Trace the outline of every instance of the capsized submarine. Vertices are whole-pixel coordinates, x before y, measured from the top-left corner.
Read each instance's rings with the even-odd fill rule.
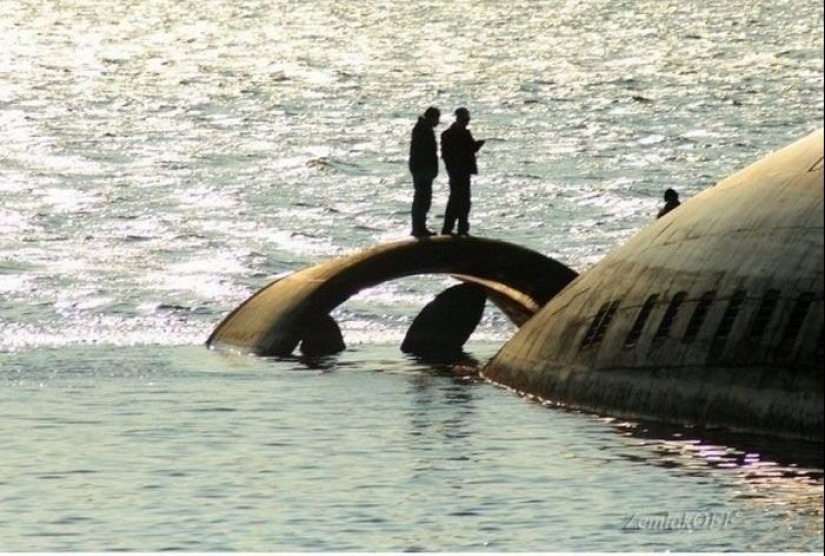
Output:
[[[488,380],[550,403],[606,415],[823,442],[823,239],[825,215],[823,173],[823,129],[819,130],[717,183],[641,231],[581,275],[558,262],[516,245],[484,239],[444,238],[388,244],[291,274],[262,289],[229,315],[206,343],[262,355],[290,355],[299,345],[304,353],[330,353],[344,348],[341,332],[329,313],[355,293],[385,281],[415,274],[447,273],[467,285],[441,295],[416,318],[405,342],[414,353],[440,341],[439,349],[459,349],[477,323],[478,305],[490,297],[520,329],[481,372]],[[458,326],[443,326],[447,318],[459,318]],[[455,337],[443,331],[457,329]]]

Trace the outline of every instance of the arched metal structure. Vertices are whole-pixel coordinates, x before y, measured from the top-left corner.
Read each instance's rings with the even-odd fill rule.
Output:
[[[576,272],[556,261],[534,251],[505,242],[476,238],[437,237],[432,239],[403,241],[379,246],[356,254],[320,264],[278,279],[256,293],[229,315],[215,330],[206,343],[212,347],[227,347],[264,356],[286,356],[291,354],[300,342],[322,323],[327,322],[330,312],[361,291],[391,280],[413,275],[450,274],[461,280],[482,285],[490,297],[517,325],[521,325],[577,276]]]

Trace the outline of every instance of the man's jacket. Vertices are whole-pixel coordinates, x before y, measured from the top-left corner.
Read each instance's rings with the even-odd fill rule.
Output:
[[[439,168],[438,163],[437,146],[435,134],[432,127],[423,117],[420,117],[412,132],[412,137],[410,147],[409,168],[412,174],[424,173],[430,175],[434,178],[438,173]]]
[[[466,175],[477,174],[478,170],[476,158],[476,153],[481,147],[483,143],[474,139],[470,131],[466,128],[454,124],[442,133],[441,138],[442,157],[450,174],[461,174]]]

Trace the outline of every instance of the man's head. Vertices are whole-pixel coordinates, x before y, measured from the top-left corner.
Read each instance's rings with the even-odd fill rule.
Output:
[[[470,113],[468,109],[463,107],[461,107],[457,109],[456,108],[455,113],[456,121],[464,125],[468,124],[471,120]]]
[[[670,188],[668,188],[664,193],[664,200],[667,202],[673,202],[678,201],[678,194],[674,189]]]
[[[440,118],[441,114],[439,109],[434,107],[429,107],[424,113],[424,117],[427,122],[433,127],[437,126],[440,122]]]

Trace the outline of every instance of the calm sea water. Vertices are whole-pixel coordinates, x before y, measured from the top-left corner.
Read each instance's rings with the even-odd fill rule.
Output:
[[[652,220],[665,187],[676,187],[686,199],[737,169],[823,125],[823,5],[815,0],[691,0],[369,1],[0,0],[0,550],[602,550],[823,550],[823,470],[821,447],[659,428],[545,407],[507,391],[404,358],[397,347],[418,310],[451,282],[442,276],[405,279],[362,293],[335,312],[351,349],[328,361],[272,360],[216,354],[202,344],[228,311],[280,273],[407,235],[411,185],[405,166],[409,132],[419,112],[435,103],[447,116],[460,104],[472,110],[474,135],[488,140],[481,155],[473,213],[474,233],[520,243],[583,270]],[[482,363],[514,332],[505,318],[491,308],[467,351]],[[437,181],[433,226],[446,205],[446,179]]]

